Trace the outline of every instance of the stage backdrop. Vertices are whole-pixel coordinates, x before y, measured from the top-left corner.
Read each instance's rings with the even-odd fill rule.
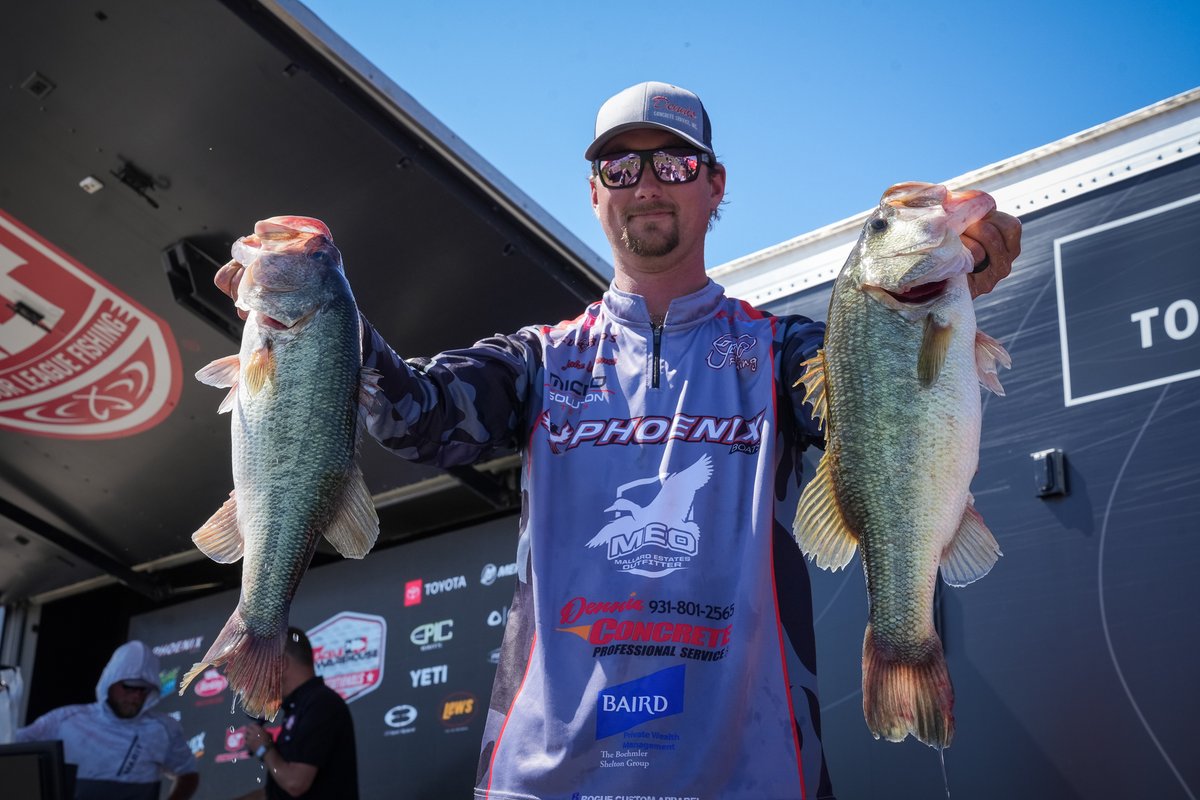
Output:
[[[361,796],[394,798],[469,797],[473,786],[483,725],[515,575],[516,519],[512,517],[486,524],[311,570],[302,582],[292,608],[291,623],[305,630],[313,642],[317,672],[347,700],[355,723]],[[177,691],[183,674],[205,653],[237,602],[237,592],[230,591],[132,618],[129,635],[150,644],[160,656],[162,696],[158,708],[179,718],[199,763],[201,786],[197,799],[225,800],[252,790],[265,779],[262,766],[244,747],[245,716],[218,670],[207,670],[180,696]],[[276,729],[284,720],[280,714],[267,728]]]

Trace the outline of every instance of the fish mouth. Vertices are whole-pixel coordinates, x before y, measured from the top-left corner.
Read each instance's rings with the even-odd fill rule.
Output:
[[[948,280],[940,280],[910,287],[900,292],[880,288],[896,301],[908,305],[920,305],[935,299],[943,294],[948,284]]]

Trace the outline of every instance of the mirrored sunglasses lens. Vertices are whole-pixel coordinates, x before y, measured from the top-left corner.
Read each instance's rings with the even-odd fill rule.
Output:
[[[658,151],[653,156],[654,171],[661,181],[672,183],[681,183],[693,180],[697,177],[700,162],[698,153],[691,152],[680,152]]]
[[[617,188],[635,185],[640,177],[642,166],[641,156],[636,153],[630,153],[614,158],[601,160],[599,166],[599,173],[605,186]]]

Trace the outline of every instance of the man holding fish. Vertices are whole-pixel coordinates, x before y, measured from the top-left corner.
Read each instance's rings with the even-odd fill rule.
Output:
[[[935,571],[942,549],[956,553],[954,578],[960,585],[984,574],[996,555],[965,487],[954,485],[950,529],[929,533],[905,571],[885,568],[893,542],[869,548],[877,522],[859,509],[841,477],[876,473],[851,461],[823,464],[822,488],[793,539],[792,526],[801,487],[800,452],[810,444],[871,438],[870,422],[838,411],[859,376],[842,377],[841,356],[882,327],[855,329],[850,347],[824,352],[825,325],[797,316],[775,317],[727,296],[705,273],[704,239],[724,196],[727,169],[716,160],[708,115],[695,93],[652,81],[619,92],[601,107],[589,148],[591,204],[612,247],[615,276],[609,291],[574,320],[530,327],[426,359],[403,360],[365,322],[361,365],[381,375],[366,421],[372,436],[404,458],[445,466],[470,463],[517,445],[523,456],[518,578],[486,722],[475,793],[480,798],[564,798],[626,794],[712,798],[833,798],[822,751],[810,591],[800,544],[821,566],[843,567],[861,545],[871,590],[898,591],[886,576]],[[911,350],[922,365],[918,391],[966,384],[966,360],[979,351],[969,302],[1008,274],[1020,247],[1020,223],[975,194],[912,184],[885,198],[851,259],[867,273],[897,257],[919,265],[875,286],[864,277],[854,291],[884,298],[918,334]],[[909,700],[884,685],[885,709],[867,719],[875,734],[902,739],[910,731],[939,747],[949,744],[949,678],[931,703]],[[871,621],[882,638],[873,651],[881,660],[934,658],[928,638],[904,639],[905,626]],[[217,273],[217,285],[236,298],[243,265],[234,261]],[[564,400],[550,374],[582,388]],[[997,343],[979,373],[993,372],[1003,350]],[[978,447],[978,387],[974,423],[963,428]],[[941,725],[917,725],[914,716],[943,715]],[[935,307],[943,296],[955,298],[954,313]],[[969,543],[956,548],[959,527],[970,527]],[[969,445],[956,463],[973,471]],[[894,616],[911,621],[922,613],[905,607]]]

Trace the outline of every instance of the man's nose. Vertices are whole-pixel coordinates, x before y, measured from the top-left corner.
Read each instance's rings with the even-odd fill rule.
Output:
[[[641,177],[635,187],[636,196],[640,199],[652,199],[662,196],[662,183],[654,173],[651,164],[646,164],[643,168],[643,172]]]

